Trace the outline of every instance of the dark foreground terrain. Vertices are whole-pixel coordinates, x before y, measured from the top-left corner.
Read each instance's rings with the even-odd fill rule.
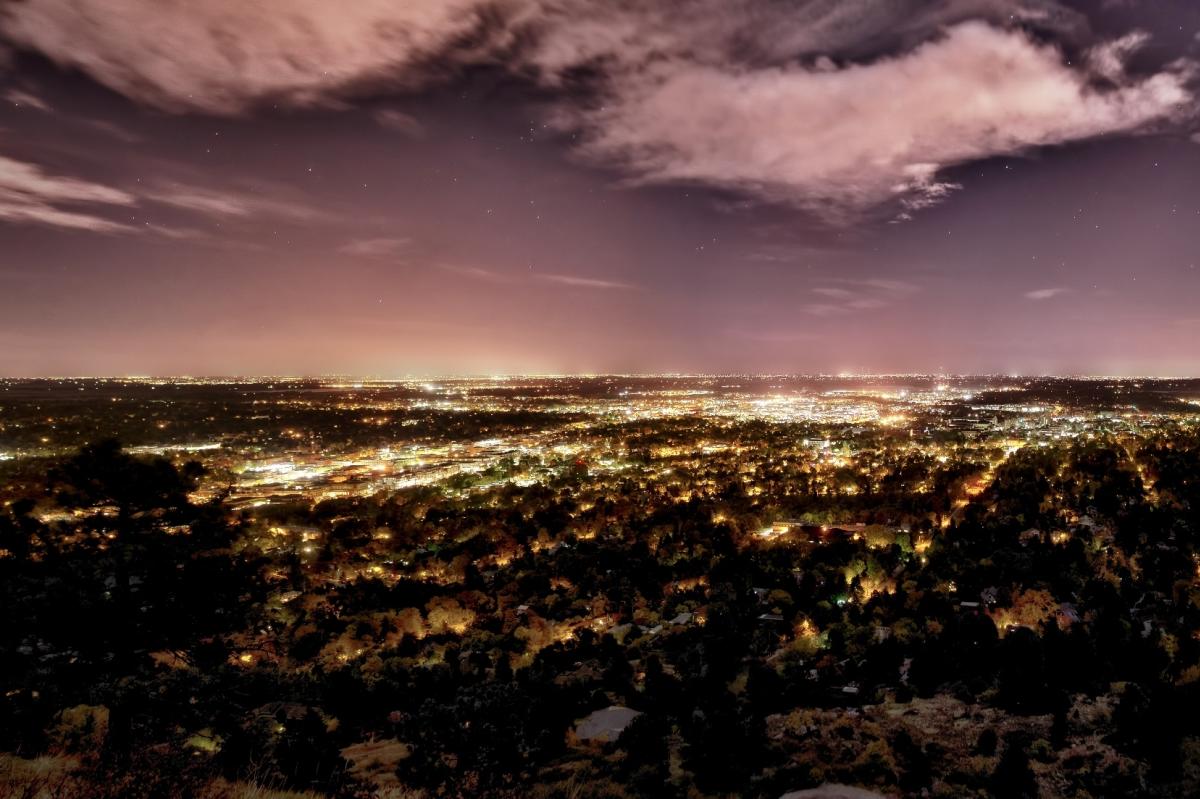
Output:
[[[74,797],[770,797],[841,783],[892,796],[1189,797],[1200,787],[1200,382],[1003,378],[606,378],[381,383],[340,381],[0,381],[0,752],[0,796]]]

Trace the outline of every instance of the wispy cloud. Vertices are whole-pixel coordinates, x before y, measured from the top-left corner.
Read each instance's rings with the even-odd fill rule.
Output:
[[[84,126],[91,128],[125,144],[135,144],[143,141],[142,137],[115,123],[106,120],[89,118],[82,118],[78,120]]]
[[[865,286],[882,291],[901,296],[911,294],[917,292],[920,288],[917,284],[903,280],[887,278],[873,278],[860,281],[848,281],[852,283],[858,282]]]
[[[30,92],[16,88],[12,88],[4,92],[3,99],[14,106],[30,108],[46,113],[52,112],[52,107],[41,98]]]
[[[807,248],[782,245],[764,245],[748,252],[741,258],[746,261],[771,264],[776,263],[794,263],[810,255],[811,251]]]
[[[904,280],[881,278],[853,279],[846,278],[829,281],[841,284],[834,286],[821,286],[811,289],[813,293],[821,297],[823,301],[805,305],[804,310],[811,315],[820,316],[833,316],[862,311],[882,309],[919,291],[919,286]]]
[[[453,264],[439,264],[437,268],[445,271],[479,280],[495,283],[511,283],[515,280],[512,276],[479,267]]]
[[[415,139],[422,138],[425,133],[424,127],[416,117],[395,109],[379,109],[374,112],[373,116],[377,123],[385,128]]]
[[[137,198],[130,193],[102,184],[66,176],[51,174],[36,165],[0,156],[0,218],[7,221],[105,233],[128,232],[136,229],[124,223],[99,215],[93,208],[112,211],[136,204]]]
[[[813,293],[832,298],[839,299],[845,299],[854,297],[854,292],[844,288],[828,287],[819,287],[813,289]]]
[[[30,224],[106,233],[151,234],[179,240],[196,240],[209,238],[201,229],[146,218],[145,207],[149,204],[168,206],[205,217],[248,219],[263,217],[308,222],[330,217],[324,211],[282,194],[261,191],[217,190],[178,183],[165,183],[146,188],[140,184],[117,187],[78,177],[55,173],[43,166],[0,155],[0,220],[16,224]],[[378,252],[384,245],[382,240],[375,240],[373,245]],[[136,208],[140,211],[135,219],[132,210]],[[123,216],[113,218],[118,210]]]
[[[611,291],[622,291],[635,290],[639,288],[633,284],[623,282],[572,275],[533,272],[527,273],[522,272],[513,274],[498,272],[480,267],[451,264],[439,264],[439,269],[483,281],[509,284],[533,282],[563,286],[580,289]]]
[[[540,273],[536,275],[537,279],[546,282],[577,288],[604,290],[632,290],[637,288],[635,285],[623,282],[569,275]]]
[[[339,251],[348,255],[377,258],[397,255],[407,249],[411,243],[411,239],[405,238],[376,237],[351,240],[340,247]]]
[[[213,241],[213,237],[204,231],[194,228],[163,225],[150,222],[144,222],[140,229],[166,238],[182,241]],[[230,239],[222,239],[221,243],[227,246],[235,244]]]
[[[1046,288],[1029,291],[1024,294],[1025,298],[1034,301],[1043,301],[1048,300],[1066,293],[1068,289],[1060,287],[1053,287],[1051,288]]]
[[[312,221],[328,216],[326,212],[301,201],[268,193],[225,189],[220,190],[174,182],[169,182],[150,189],[142,195],[149,201],[211,216],[241,218],[263,216],[302,221]]]

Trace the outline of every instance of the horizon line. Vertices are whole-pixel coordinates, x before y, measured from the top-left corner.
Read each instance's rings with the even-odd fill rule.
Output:
[[[392,376],[344,373],[276,374],[168,374],[12,375],[0,376],[0,382],[57,381],[131,381],[142,382],[163,381],[193,382],[211,381],[342,381],[396,383],[424,380],[446,381],[477,380],[558,379],[652,378],[669,379],[760,378],[845,379],[909,378],[955,380],[984,378],[1013,380],[1030,379],[1109,380],[1200,380],[1200,374],[1184,375],[1057,373],[970,372],[852,372],[644,372],[522,372],[500,373],[414,373]]]

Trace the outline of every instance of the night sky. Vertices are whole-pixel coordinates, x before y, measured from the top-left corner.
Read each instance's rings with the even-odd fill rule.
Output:
[[[545,372],[904,372],[1200,375],[1200,4],[1190,0],[1066,2],[867,0],[402,0],[22,0],[0,3],[0,375],[427,374]]]

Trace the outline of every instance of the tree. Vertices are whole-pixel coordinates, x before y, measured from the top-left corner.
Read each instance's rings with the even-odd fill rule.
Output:
[[[997,765],[991,776],[991,790],[998,799],[1035,799],[1038,795],[1038,786],[1036,777],[1030,766],[1027,750],[1027,739],[1020,733],[1008,733],[1004,740],[1004,749]]]
[[[221,499],[195,506],[189,499],[203,470],[194,462],[178,467],[165,458],[143,459],[131,456],[112,440],[86,446],[50,472],[49,490],[62,507],[79,512],[53,531],[57,540],[54,557],[28,564],[18,580],[4,581],[6,609],[18,623],[5,632],[5,644],[36,631],[43,656],[28,664],[30,675],[53,687],[63,704],[104,704],[111,711],[104,750],[118,763],[127,762],[142,727],[170,724],[171,713],[161,714],[152,707],[144,681],[151,651],[168,651],[183,663],[202,663],[201,650],[213,648],[218,634],[245,629],[247,606],[263,594],[257,564],[227,549],[237,530],[228,523]]]

